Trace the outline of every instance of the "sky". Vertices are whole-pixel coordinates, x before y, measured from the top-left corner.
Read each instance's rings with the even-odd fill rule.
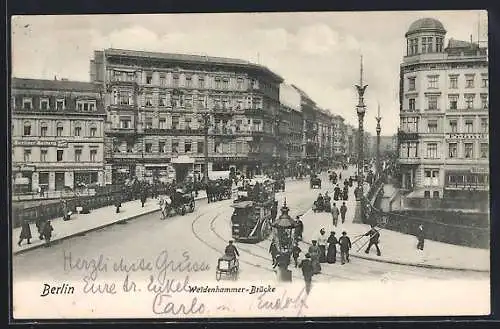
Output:
[[[377,108],[380,103],[382,135],[391,135],[396,133],[399,122],[399,66],[406,50],[405,34],[412,22],[422,17],[431,17],[440,20],[447,31],[446,39],[475,40],[487,41],[487,13],[483,11],[409,11],[401,12],[246,13],[198,14],[29,16],[16,16],[12,18],[12,77],[51,79],[55,77],[89,82],[89,63],[95,49],[112,48],[195,54],[237,58],[264,65],[284,78],[286,83],[294,84],[303,90],[321,107],[343,116],[347,122],[357,127],[357,118],[355,110],[357,95],[354,85],[359,81],[361,53],[364,61],[364,79],[368,86],[365,96],[367,107],[364,124],[367,131],[375,135]]]

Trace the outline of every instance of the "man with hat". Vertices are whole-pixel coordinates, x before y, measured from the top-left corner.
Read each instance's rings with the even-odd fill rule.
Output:
[[[341,236],[338,241],[339,245],[340,245],[341,257],[341,264],[344,265],[346,261],[349,262],[349,251],[351,248],[351,243],[350,239],[347,235],[346,231],[343,231]]]
[[[417,241],[418,239],[417,248],[418,250],[423,251],[424,247],[425,236],[424,234],[423,225],[419,225],[417,235]]]
[[[321,263],[325,263],[326,261],[326,251],[327,237],[325,234],[325,229],[321,227],[320,234],[317,239],[317,241],[320,253],[319,256],[319,262]]]
[[[370,250],[372,245],[374,245],[376,249],[377,253],[377,256],[381,256],[381,252],[378,245],[380,236],[380,233],[376,228],[374,224],[373,225],[372,223],[371,228],[368,232],[363,235],[366,236],[370,236],[370,240],[367,248],[365,251],[366,254],[368,254]]]
[[[311,289],[313,272],[313,267],[311,259],[311,256],[308,252],[305,256],[305,260],[304,258],[299,265],[299,266],[302,270],[303,277],[304,277],[306,293],[309,294],[309,293]]]
[[[237,255],[239,258],[239,253],[237,249],[233,244],[233,240],[230,240],[228,245],[226,246],[225,251],[225,255],[232,258],[233,259],[235,259]]]
[[[308,251],[311,257],[311,262],[312,266],[313,274],[319,274],[321,271],[321,265],[319,260],[320,250],[318,246],[317,247],[317,242],[316,240],[312,240],[312,245],[310,246]]]

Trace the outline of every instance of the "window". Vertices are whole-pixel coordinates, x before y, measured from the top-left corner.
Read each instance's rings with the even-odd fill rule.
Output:
[[[192,108],[193,100],[193,96],[191,95],[185,95],[185,104],[186,108]]]
[[[489,108],[488,99],[488,95],[484,94],[481,94],[481,103],[482,109],[487,109]]]
[[[416,78],[414,77],[410,77],[412,78],[408,78],[408,90],[410,91],[415,90],[415,84]]]
[[[458,77],[456,76],[450,76],[449,81],[450,81],[449,86],[450,89],[457,89],[458,87]]]
[[[243,151],[243,143],[241,142],[236,142],[236,153],[242,153]]]
[[[185,119],[185,129],[189,130],[192,129],[191,124],[191,118],[187,117]]]
[[[174,87],[178,87],[179,85],[179,76],[178,74],[174,74],[173,77],[173,85]]]
[[[433,51],[433,37],[423,37],[422,40],[422,53],[432,53]]]
[[[412,142],[408,143],[408,157],[409,157],[413,158],[418,157],[418,144],[415,142]]]
[[[75,153],[74,154],[75,158],[75,162],[81,162],[82,149],[75,149]]]
[[[92,137],[96,137],[97,135],[97,128],[95,127],[91,127],[90,130],[90,136]]]
[[[427,158],[429,158],[433,159],[438,158],[437,147],[437,143],[427,143]]]
[[[167,95],[165,94],[160,94],[159,97],[159,106],[161,107],[165,107],[167,103]]]
[[[439,198],[439,191],[433,191],[433,198]]]
[[[179,117],[172,117],[172,129],[177,130],[175,129],[179,129]]]
[[[431,76],[429,77],[428,78],[428,88],[431,89],[437,89],[438,87],[438,76]]]
[[[488,143],[481,143],[480,146],[480,154],[481,158],[488,158],[489,156],[489,147]]]
[[[457,131],[457,120],[451,120],[449,121],[450,131],[452,133],[456,133]]]
[[[81,134],[81,127],[77,127],[79,126],[75,127],[74,134],[75,132],[75,136],[80,136]]]
[[[79,100],[81,101],[77,101],[77,107],[78,111],[82,111],[86,112],[91,111],[95,111],[95,101],[83,101]]]
[[[411,111],[415,111],[416,107],[416,100],[414,98],[410,98],[412,99],[409,99],[409,110]]]
[[[436,37],[436,52],[442,52],[443,50],[444,39],[441,37]]]
[[[127,148],[127,153],[133,153],[134,151],[134,142],[130,141],[128,141],[126,146]]]
[[[449,95],[449,108],[452,110],[457,110],[458,99],[458,95]]]
[[[428,109],[431,110],[437,110],[438,108],[438,96],[429,96],[428,99]]]
[[[184,152],[186,153],[190,153],[192,150],[192,142],[187,140],[186,140],[184,144]]]
[[[51,109],[49,107],[49,100],[47,99],[40,99],[40,109],[43,110],[47,110]]]
[[[439,170],[432,170],[426,169],[428,170],[424,170],[424,177],[425,177],[424,181],[424,185],[427,186],[439,186]]]
[[[23,135],[26,136],[30,136],[31,134],[31,124],[29,122],[25,122],[24,124],[24,128]]]
[[[457,143],[449,143],[449,158],[457,158]]]
[[[465,122],[465,132],[468,133],[473,133],[473,120],[471,119],[467,119]]]
[[[197,153],[199,154],[203,154],[204,152],[204,142],[202,141],[198,141],[197,144]]]
[[[93,162],[97,162],[97,149],[91,149],[90,152],[90,161]]]
[[[63,129],[64,131],[62,124],[58,124],[57,128],[56,129],[56,136],[60,137],[63,136]]]
[[[25,149],[24,152],[24,162],[31,162],[31,150],[29,149]]]
[[[466,86],[464,87],[469,88],[474,88],[474,75],[466,75]]]
[[[205,88],[205,81],[204,77],[199,76],[201,77],[198,78],[198,87],[201,89]]]
[[[488,88],[488,78],[484,78],[483,76],[482,81],[481,87],[484,88]]]
[[[145,143],[145,152],[147,153],[151,153],[152,151],[152,143]]]
[[[473,143],[465,143],[464,146],[465,154],[465,158],[467,158],[469,159],[473,157]]]
[[[57,99],[56,102],[56,110],[61,111],[65,109],[65,100],[63,99]]]
[[[23,98],[23,109],[26,110],[31,110],[32,108],[32,99],[30,98]]]
[[[215,77],[215,89],[220,89],[221,87],[221,82],[220,77]]]
[[[438,123],[437,120],[430,119],[429,121],[428,119],[428,132],[431,133],[437,133],[437,127]]]
[[[159,121],[159,129],[167,129],[166,120],[165,118],[160,118]]]
[[[153,78],[153,74],[151,72],[147,72],[149,73],[146,73],[146,84],[151,85],[152,83]]]
[[[159,152],[161,153],[165,153],[165,142],[159,142]]]
[[[175,140],[173,141],[172,142],[172,153],[176,153],[177,155],[179,147],[179,142]]]
[[[48,128],[47,126],[42,126],[40,130],[40,134],[42,137],[46,137],[47,136]]]
[[[481,132],[486,133],[488,133],[489,132],[488,119],[489,118],[481,118]]]
[[[152,94],[149,94],[149,93],[145,95],[145,106],[147,107],[151,107],[153,106],[152,99],[153,98]]]
[[[160,85],[160,86],[165,87],[166,85],[166,77],[165,73],[160,73],[159,79]]]
[[[223,89],[228,89],[229,87],[229,82],[227,78],[224,78],[222,82],[223,86]]]
[[[40,162],[47,162],[48,156],[47,158],[48,151],[46,150],[41,150],[40,153]]]
[[[238,78],[237,81],[237,89],[239,90],[243,90],[243,78]]]
[[[59,162],[63,161],[63,157],[64,151],[62,150],[57,150],[57,161]]]
[[[131,128],[131,119],[129,118],[121,118],[120,121],[120,128],[124,129],[128,129]]]
[[[191,88],[192,86],[192,77],[190,76],[186,76],[185,78],[186,86],[187,88]]]
[[[153,128],[152,117],[146,117],[145,120],[145,129],[151,129]]]
[[[414,38],[416,39],[410,39],[410,55],[413,55],[418,54],[418,39]]]

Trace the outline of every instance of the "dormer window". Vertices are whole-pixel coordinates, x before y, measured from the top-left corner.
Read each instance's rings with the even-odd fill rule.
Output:
[[[32,99],[30,98],[23,98],[23,109],[26,110],[31,110],[32,108]]]
[[[436,52],[439,52],[437,53],[443,52],[444,38],[442,37],[436,37],[436,45],[435,49],[436,47]]]
[[[65,106],[65,100],[63,99],[57,99],[56,102],[56,110],[60,111],[64,110]]]
[[[422,53],[432,53],[433,51],[433,37],[422,37]]]
[[[49,107],[49,100],[47,99],[40,99],[40,109],[43,110],[47,110],[51,109]]]

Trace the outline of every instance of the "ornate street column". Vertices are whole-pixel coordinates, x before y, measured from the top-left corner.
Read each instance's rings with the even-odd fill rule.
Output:
[[[380,112],[380,103],[378,106],[378,116],[376,117],[375,118],[377,122],[376,130],[377,136],[377,143],[376,148],[377,146],[376,153],[376,177],[379,178],[381,177],[381,172],[380,153],[380,138],[381,128],[380,123],[381,119]]]

